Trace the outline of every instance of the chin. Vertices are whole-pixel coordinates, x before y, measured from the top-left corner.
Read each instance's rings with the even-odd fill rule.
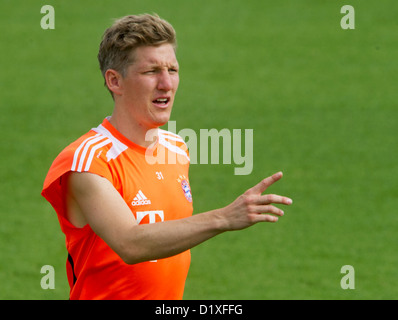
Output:
[[[168,114],[161,117],[158,117],[155,119],[154,120],[155,125],[158,127],[162,126],[166,124],[167,124],[170,119],[170,114]]]
[[[168,120],[163,122],[158,123],[157,127],[160,127],[166,125],[168,122]]]
[[[152,129],[157,128],[163,126],[167,124],[169,120],[169,117],[162,119],[154,119],[151,124],[150,126]]]

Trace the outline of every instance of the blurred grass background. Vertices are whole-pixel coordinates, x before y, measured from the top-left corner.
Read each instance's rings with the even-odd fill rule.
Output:
[[[0,24],[1,156],[0,211],[0,299],[69,299],[65,268],[67,253],[55,213],[40,195],[43,180],[53,159],[67,145],[111,113],[113,105],[102,79],[96,58],[101,35],[114,19],[129,14],[156,13],[171,22],[177,31],[181,82],[172,117],[177,123],[177,129],[254,129],[254,170],[249,176],[234,176],[234,165],[191,165],[190,176],[196,213],[226,205],[259,180],[279,170],[284,171],[285,177],[268,191],[293,197],[294,202],[277,224],[262,224],[240,232],[223,234],[193,249],[191,266],[184,299],[398,299],[397,208],[397,163],[398,3],[392,0],[372,1],[352,0],[348,3],[355,8],[356,30],[342,30],[340,26],[342,1],[290,0],[276,1],[264,0],[144,1],[132,0],[40,1],[2,0],[0,7]],[[45,3],[55,7],[55,30],[42,30],[40,9]],[[52,265],[55,269],[55,290],[43,290],[40,286],[42,265]],[[341,290],[342,265],[352,265],[355,269],[355,290]]]

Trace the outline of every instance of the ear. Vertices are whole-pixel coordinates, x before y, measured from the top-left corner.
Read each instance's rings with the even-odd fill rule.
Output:
[[[105,74],[105,79],[107,86],[108,87],[110,91],[112,91],[114,95],[121,95],[122,93],[123,86],[122,85],[122,75],[118,72],[117,71],[112,69],[108,69]]]

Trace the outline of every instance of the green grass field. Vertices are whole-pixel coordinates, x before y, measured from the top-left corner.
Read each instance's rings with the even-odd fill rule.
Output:
[[[254,168],[250,175],[234,176],[234,165],[191,165],[190,177],[196,213],[226,205],[259,180],[279,170],[284,171],[284,178],[268,191],[293,197],[294,202],[277,224],[262,224],[243,231],[223,234],[193,249],[191,267],[186,286],[185,299],[398,299],[397,211],[398,203],[397,129],[398,73],[398,3],[394,0],[369,1],[266,0],[230,1],[136,0],[37,1],[3,0],[0,5],[1,164],[0,203],[0,299],[69,299],[65,268],[67,255],[62,234],[55,214],[50,206],[40,195],[43,180],[52,161],[62,148],[99,123],[113,110],[112,100],[104,87],[96,58],[101,35],[114,19],[123,15],[155,12],[172,23],[178,34],[178,57],[181,68],[180,86],[172,117],[178,129],[254,129]],[[44,30],[40,28],[41,6],[51,4],[55,9],[55,30]],[[341,7],[350,3],[355,9],[355,30],[344,30],[340,27]],[[42,265],[52,265],[55,270],[55,290],[43,290],[40,285]],[[355,289],[342,290],[340,268],[351,264],[355,270]]]

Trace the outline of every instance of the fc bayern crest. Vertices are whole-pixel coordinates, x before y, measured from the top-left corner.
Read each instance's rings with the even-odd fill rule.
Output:
[[[181,174],[177,180],[177,181],[181,183],[181,186],[184,193],[184,195],[189,202],[192,202],[192,196],[190,187],[188,178],[186,178],[183,174],[181,177]]]

